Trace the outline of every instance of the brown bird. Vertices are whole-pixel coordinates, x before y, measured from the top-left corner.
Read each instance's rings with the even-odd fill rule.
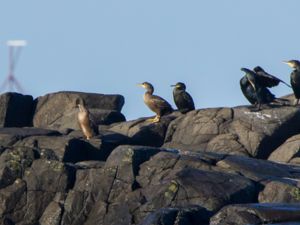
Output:
[[[146,82],[141,83],[143,84],[137,84],[140,86],[146,89],[146,91],[144,95],[144,102],[152,111],[156,113],[156,117],[155,115],[154,119],[150,119],[151,122],[155,123],[160,121],[161,116],[171,113],[173,110],[170,104],[164,99],[159,96],[155,95],[153,95],[154,89],[154,88],[151,83]]]
[[[85,104],[78,104],[79,111],[78,114],[78,121],[81,129],[87,140],[98,134],[98,130],[97,126],[94,121],[93,122],[92,116],[88,110],[84,105]]]

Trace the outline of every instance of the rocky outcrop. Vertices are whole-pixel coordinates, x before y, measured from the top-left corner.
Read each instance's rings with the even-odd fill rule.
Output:
[[[258,112],[248,107],[222,108],[198,110],[190,112],[186,115],[180,117],[173,121],[168,128],[165,141],[164,147],[184,149],[194,151],[207,151],[242,155],[265,159],[279,146],[289,137],[300,132],[300,127],[293,125],[300,123],[300,112],[299,108],[286,106],[284,107],[273,106],[272,108],[268,107]]]
[[[36,100],[37,106],[34,116],[37,127],[11,127],[0,128],[0,224],[21,225],[41,224],[46,225],[189,225],[279,224],[299,224],[300,180],[300,165],[297,165],[300,127],[296,126],[300,119],[299,108],[286,106],[264,106],[263,110],[258,112],[246,107],[207,109],[197,110],[184,114],[178,112],[162,117],[160,123],[151,123],[145,118],[129,121],[124,121],[98,113],[102,110],[119,116],[124,99],[117,96],[107,96],[70,92],[64,92],[47,95]],[[84,100],[91,110],[97,115],[100,134],[89,140],[85,139],[81,131],[75,127],[76,113],[72,108],[78,99]]]
[[[79,129],[77,118],[77,111],[78,113],[77,104],[83,101],[88,109],[89,109],[94,116],[97,124],[111,124],[109,123],[124,121],[125,118],[120,112],[124,103],[124,97],[120,95],[108,95],[88,93],[74,92],[57,92],[59,93],[54,93],[43,96],[36,99],[36,107],[33,119],[33,124],[35,127],[53,129],[64,129],[68,128],[75,129]]]

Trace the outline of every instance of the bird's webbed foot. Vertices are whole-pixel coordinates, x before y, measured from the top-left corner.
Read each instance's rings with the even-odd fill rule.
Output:
[[[147,121],[152,123],[156,123],[160,121],[160,116],[157,115],[153,118],[147,119]]]

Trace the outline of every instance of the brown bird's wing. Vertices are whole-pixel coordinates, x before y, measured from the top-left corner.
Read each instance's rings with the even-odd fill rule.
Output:
[[[155,109],[159,109],[161,113],[162,112],[169,112],[173,111],[172,107],[171,106],[167,101],[159,96],[153,95],[152,96],[149,100],[151,105],[155,106],[153,107],[156,108],[151,110],[155,111]]]

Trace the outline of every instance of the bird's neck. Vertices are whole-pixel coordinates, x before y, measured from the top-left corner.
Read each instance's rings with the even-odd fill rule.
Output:
[[[149,88],[148,90],[147,88],[145,95],[147,94],[148,95],[152,95],[154,91],[153,89]]]

